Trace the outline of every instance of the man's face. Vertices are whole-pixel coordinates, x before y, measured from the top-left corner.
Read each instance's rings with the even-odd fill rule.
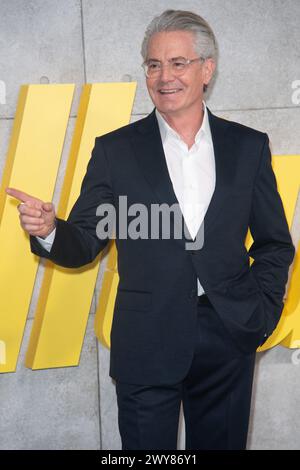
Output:
[[[147,88],[151,98],[158,111],[166,115],[179,115],[182,113],[191,112],[200,106],[203,99],[203,85],[208,84],[213,74],[215,65],[212,59],[207,59],[205,62],[197,61],[187,66],[184,74],[177,77],[173,74],[171,68],[167,65],[167,61],[172,58],[181,57],[188,59],[194,59],[200,56],[195,51],[193,32],[185,31],[169,31],[156,33],[150,38],[148,49],[147,60],[152,59],[158,60],[164,64],[161,71],[153,77],[146,79]]]

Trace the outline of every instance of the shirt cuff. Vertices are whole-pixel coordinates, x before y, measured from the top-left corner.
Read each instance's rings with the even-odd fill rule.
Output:
[[[36,238],[42,247],[48,251],[49,252],[50,252],[52,247],[56,232],[56,228],[54,228],[52,232],[45,238],[42,238],[38,236],[36,236]]]

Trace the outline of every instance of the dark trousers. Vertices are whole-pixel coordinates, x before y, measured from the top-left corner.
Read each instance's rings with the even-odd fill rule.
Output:
[[[177,448],[177,440],[180,406],[182,400],[185,421],[186,441],[186,450],[238,450],[246,448],[255,358],[255,353],[247,355],[240,351],[205,295],[198,298],[198,317],[196,341],[193,359],[189,370],[182,382],[170,385],[156,386],[149,386],[116,382],[119,427],[123,450],[168,450]]]

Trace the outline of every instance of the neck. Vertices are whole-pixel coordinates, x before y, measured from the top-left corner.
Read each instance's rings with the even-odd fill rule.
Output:
[[[196,111],[191,114],[187,113],[176,114],[170,113],[165,113],[161,112],[162,117],[164,118],[171,128],[177,132],[189,148],[193,145],[195,141],[195,137],[201,126],[203,121],[204,113],[201,105]]]

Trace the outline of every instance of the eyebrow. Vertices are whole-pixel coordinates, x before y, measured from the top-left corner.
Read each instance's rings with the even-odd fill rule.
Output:
[[[161,60],[154,58],[150,58],[146,60],[147,62],[150,61],[161,62]],[[174,60],[182,58],[186,58],[183,56],[175,56],[177,57],[173,57],[167,60]]]

